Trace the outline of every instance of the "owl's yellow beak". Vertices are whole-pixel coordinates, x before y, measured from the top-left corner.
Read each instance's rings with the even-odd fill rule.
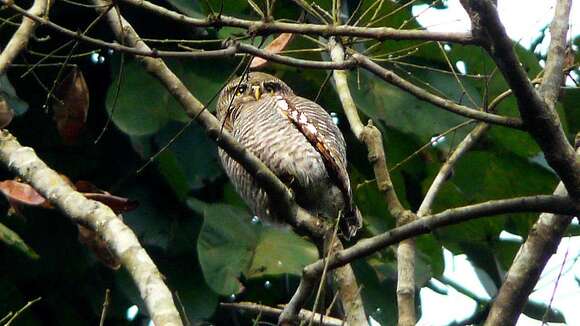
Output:
[[[253,87],[252,85],[253,92],[254,98],[255,96],[256,101],[260,99],[261,95],[262,95],[261,88],[260,86],[254,85]]]

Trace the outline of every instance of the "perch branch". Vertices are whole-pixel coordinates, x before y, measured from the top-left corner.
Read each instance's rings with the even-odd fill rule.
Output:
[[[222,130],[221,124],[186,87],[181,81],[167,66],[162,59],[143,56],[136,56],[137,60],[144,66],[145,70],[158,79],[171,95],[175,97],[189,116],[197,121],[205,130],[208,136],[227,152],[229,156],[242,165],[268,194],[270,198],[281,211],[285,213],[284,219],[299,231],[306,233],[314,238],[321,238],[324,234],[325,227],[321,222],[295,203],[289,190],[272,172],[267,166],[235,140],[226,130]],[[123,40],[129,46],[143,52],[150,52],[151,50],[142,40],[129,23],[121,16],[109,11],[106,17],[113,32],[119,40]],[[107,3],[102,0],[92,0],[97,6],[96,11],[102,11],[103,5]]]
[[[478,204],[451,209],[419,219],[373,237],[360,240],[358,243],[329,257],[328,269],[333,269],[374,253],[389,246],[419,235],[428,233],[438,228],[482,217],[510,213],[533,212],[545,212],[568,215],[578,215],[580,211],[580,204],[566,196],[545,195],[521,197],[499,200],[493,200]],[[303,268],[301,281],[297,290],[281,315],[280,320],[291,320],[290,316],[296,316],[299,310],[304,304],[321,274],[325,263],[322,259]]]
[[[99,202],[87,199],[81,194],[77,192],[56,172],[50,169],[44,162],[39,159],[33,149],[29,147],[22,147],[15,138],[6,130],[1,130],[0,135],[0,161],[9,169],[32,186],[67,216],[77,223],[86,226],[95,231],[104,239],[111,250],[121,261],[133,279],[139,291],[149,313],[156,325],[182,325],[179,314],[174,304],[171,293],[163,281],[161,274],[154,263],[141,246],[136,236],[116,215],[109,207]]]
[[[27,17],[23,17],[22,22],[5,47],[0,54],[0,75],[3,75],[16,57],[21,51],[27,47],[30,38],[38,25],[38,22]],[[26,12],[32,15],[39,16],[46,14],[51,4],[49,0],[35,0],[30,9]]]

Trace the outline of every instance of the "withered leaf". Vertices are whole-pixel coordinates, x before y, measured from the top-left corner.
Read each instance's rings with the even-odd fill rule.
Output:
[[[15,180],[6,180],[0,182],[0,191],[4,194],[13,207],[13,204],[19,205],[38,206],[44,206],[48,205],[46,199],[33,188],[29,185]]]
[[[4,128],[8,125],[9,125],[12,120],[14,116],[14,112],[8,103],[1,94],[0,97],[0,128]]]
[[[81,225],[77,224],[79,241],[80,242],[88,247],[95,255],[98,260],[106,266],[116,271],[120,266],[120,261],[118,257],[109,249],[105,241],[96,233],[92,230]]]
[[[83,75],[78,68],[74,67],[57,88],[55,95],[59,100],[55,101],[53,105],[54,115],[54,119],[56,122],[58,131],[65,144],[75,144],[85,125],[87,118],[89,106],[89,91]]]
[[[264,48],[265,51],[275,54],[279,53],[285,49],[293,38],[293,33],[282,33]],[[260,57],[254,57],[250,65],[250,68],[258,68],[264,66],[268,61]]]

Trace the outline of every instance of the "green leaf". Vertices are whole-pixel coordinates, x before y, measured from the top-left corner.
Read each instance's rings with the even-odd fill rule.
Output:
[[[239,280],[242,273],[247,270],[251,264],[253,252],[258,242],[256,226],[245,222],[244,219],[249,219],[249,215],[244,211],[238,208],[222,205],[207,205],[204,214],[204,222],[197,243],[197,248],[199,259],[204,276],[210,288],[217,293],[223,295],[237,294],[243,290],[243,286]]]
[[[35,260],[39,258],[38,254],[30,247],[29,247],[19,235],[1,223],[0,224],[0,242],[2,242],[8,246],[14,249],[30,258]]]
[[[200,18],[204,17],[204,16],[200,7],[200,1],[182,0],[168,0],[169,3],[183,13],[195,18]]]
[[[207,184],[212,182],[224,174],[218,159],[216,146],[205,134],[202,128],[194,124],[192,124],[184,130],[182,134],[174,140],[170,147],[166,149],[160,158],[158,167],[161,173],[172,187],[180,200],[185,199],[186,195],[192,190],[198,190]],[[158,148],[162,148],[172,141],[184,126],[181,123],[171,122],[164,127],[154,138]]]
[[[557,309],[553,307],[549,307],[546,303],[529,300],[524,307],[523,312],[528,317],[550,323],[566,323],[566,320],[563,314]]]
[[[112,83],[107,94],[107,111],[117,127],[127,134],[134,136],[143,136],[155,134],[170,121],[188,122],[189,118],[184,109],[168,91],[135,60],[126,59],[123,71],[124,77],[116,103],[114,112],[112,112],[116,93],[116,83]],[[173,59],[164,60],[169,67],[185,85],[202,103],[206,103],[219,92],[223,83],[233,67],[229,61],[224,61],[217,64],[201,64],[197,61]],[[114,57],[112,65],[113,80],[117,80],[120,69],[118,58]]]
[[[396,304],[396,268],[394,264],[386,264],[378,260],[372,259],[366,260],[357,260],[352,263],[353,270],[355,271],[357,281],[361,286],[361,293],[366,313],[382,325],[396,325],[396,318],[392,317],[397,315]]]
[[[202,272],[200,266],[197,265],[197,261],[191,257],[191,253],[184,253],[184,255],[171,257],[171,266],[164,269],[164,274],[167,278],[170,287],[179,295],[180,303],[175,302],[179,308],[184,310],[190,322],[200,321],[209,318],[214,312],[218,304],[218,294],[213,291],[206,283]]]
[[[355,101],[360,110],[375,121],[383,123],[387,126],[404,133],[416,136],[422,141],[429,141],[433,135],[440,134],[453,127],[467,120],[461,116],[445,111],[426,102],[419,100],[413,96],[364,72],[360,72],[360,84],[356,74],[351,74],[349,80]],[[461,90],[457,87],[457,83],[452,77],[428,72],[417,71],[412,72],[412,76],[437,87],[440,91],[451,99],[458,100],[462,97]],[[453,137],[460,139],[468,132],[464,128],[457,131]],[[470,93],[476,90],[470,89]]]
[[[20,99],[16,93],[16,92],[5,73],[4,75],[0,75],[0,97],[3,97],[7,102],[9,106],[14,112],[17,116],[25,113],[28,109],[28,104]]]
[[[134,60],[125,60],[124,77],[113,112],[113,103],[115,102],[116,88],[114,83],[110,86],[107,96],[107,112],[112,115],[112,119],[116,126],[125,133],[134,136],[141,136],[154,134],[163,126],[168,122],[168,114],[167,107],[169,96],[168,92],[162,87],[157,80],[144,70],[145,69]],[[118,65],[113,65],[113,75],[119,71]]]
[[[576,134],[580,131],[580,111],[578,108],[578,103],[580,103],[580,88],[564,88],[563,95],[562,100],[561,98],[562,105],[566,114],[567,123],[569,127],[569,133],[570,139],[573,139]]]
[[[200,263],[206,280],[211,289],[222,295],[237,294],[243,290],[243,286],[239,280],[242,275],[249,279],[286,274],[300,275],[304,266],[316,260],[318,256],[316,248],[309,242],[300,238],[290,230],[273,227],[251,222],[251,217],[246,211],[234,206],[220,205],[205,205],[204,220],[197,247]]]
[[[315,246],[311,243],[301,238],[289,229],[264,228],[260,235],[258,243],[254,251],[254,256],[248,272],[244,274],[249,278],[255,278],[267,275],[273,275],[288,274],[301,275],[302,269],[307,265],[317,260],[318,256],[318,252]]]

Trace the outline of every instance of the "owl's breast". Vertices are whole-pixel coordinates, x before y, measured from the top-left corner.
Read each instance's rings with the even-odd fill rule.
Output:
[[[232,133],[235,138],[258,157],[280,178],[286,182],[290,182],[310,191],[315,191],[316,186],[329,179],[323,159],[320,154],[305,137],[277,107],[272,97],[267,97],[254,102],[246,104],[240,107],[239,114],[234,122]]]

